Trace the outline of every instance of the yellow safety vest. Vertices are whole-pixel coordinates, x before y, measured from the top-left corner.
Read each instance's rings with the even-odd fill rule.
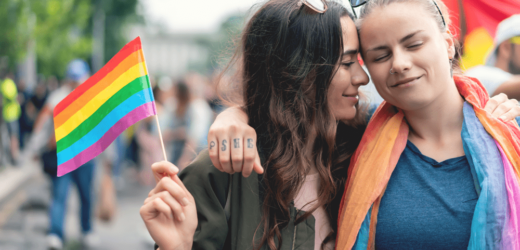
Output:
[[[0,88],[0,92],[3,96],[2,100],[3,111],[2,109],[3,117],[4,121],[9,122],[18,120],[21,114],[21,108],[17,98],[18,94],[16,85],[12,79],[6,78],[2,83]]]

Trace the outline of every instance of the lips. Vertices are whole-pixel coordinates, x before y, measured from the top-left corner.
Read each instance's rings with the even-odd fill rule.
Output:
[[[419,79],[422,78],[423,75],[422,75],[418,77],[411,77],[403,79],[390,86],[391,87],[397,87],[397,86],[409,83]]]
[[[355,94],[344,94],[341,96],[345,97],[349,97],[358,98],[358,93],[353,93]]]

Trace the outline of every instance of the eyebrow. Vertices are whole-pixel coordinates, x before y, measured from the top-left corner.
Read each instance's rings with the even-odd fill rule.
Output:
[[[343,56],[349,55],[353,55],[358,54],[359,51],[357,49],[355,50],[348,50],[344,52],[343,51]]]
[[[414,32],[407,35],[399,40],[399,43],[403,43],[408,40],[410,39],[417,34],[421,32],[423,32],[423,30],[418,30]],[[367,52],[371,51],[387,49],[389,47],[385,45],[383,45],[370,49],[368,49]]]
[[[399,40],[401,41],[398,42],[403,43],[407,40],[411,38],[418,33],[422,32],[424,30],[419,30],[417,31],[416,31],[406,36]]]

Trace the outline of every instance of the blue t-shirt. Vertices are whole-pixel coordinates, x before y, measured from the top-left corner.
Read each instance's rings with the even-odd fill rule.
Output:
[[[470,237],[471,223],[476,204],[478,198],[469,164],[465,156],[458,157],[439,162],[422,154],[417,147],[409,141],[398,162],[381,201],[376,230],[376,249],[380,250],[385,249],[467,249]]]

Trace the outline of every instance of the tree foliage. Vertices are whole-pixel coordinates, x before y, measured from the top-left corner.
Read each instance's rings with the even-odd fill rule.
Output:
[[[89,61],[92,51],[92,26],[94,9],[96,0],[0,0],[0,57],[7,56],[12,70],[17,63],[22,62],[27,52],[29,41],[35,42],[38,73],[45,75],[55,75],[63,77],[68,62],[75,58],[81,58]],[[101,0],[102,6],[105,12],[105,61],[109,60],[126,42],[123,35],[124,26],[129,22],[140,20],[135,10],[139,0]]]

